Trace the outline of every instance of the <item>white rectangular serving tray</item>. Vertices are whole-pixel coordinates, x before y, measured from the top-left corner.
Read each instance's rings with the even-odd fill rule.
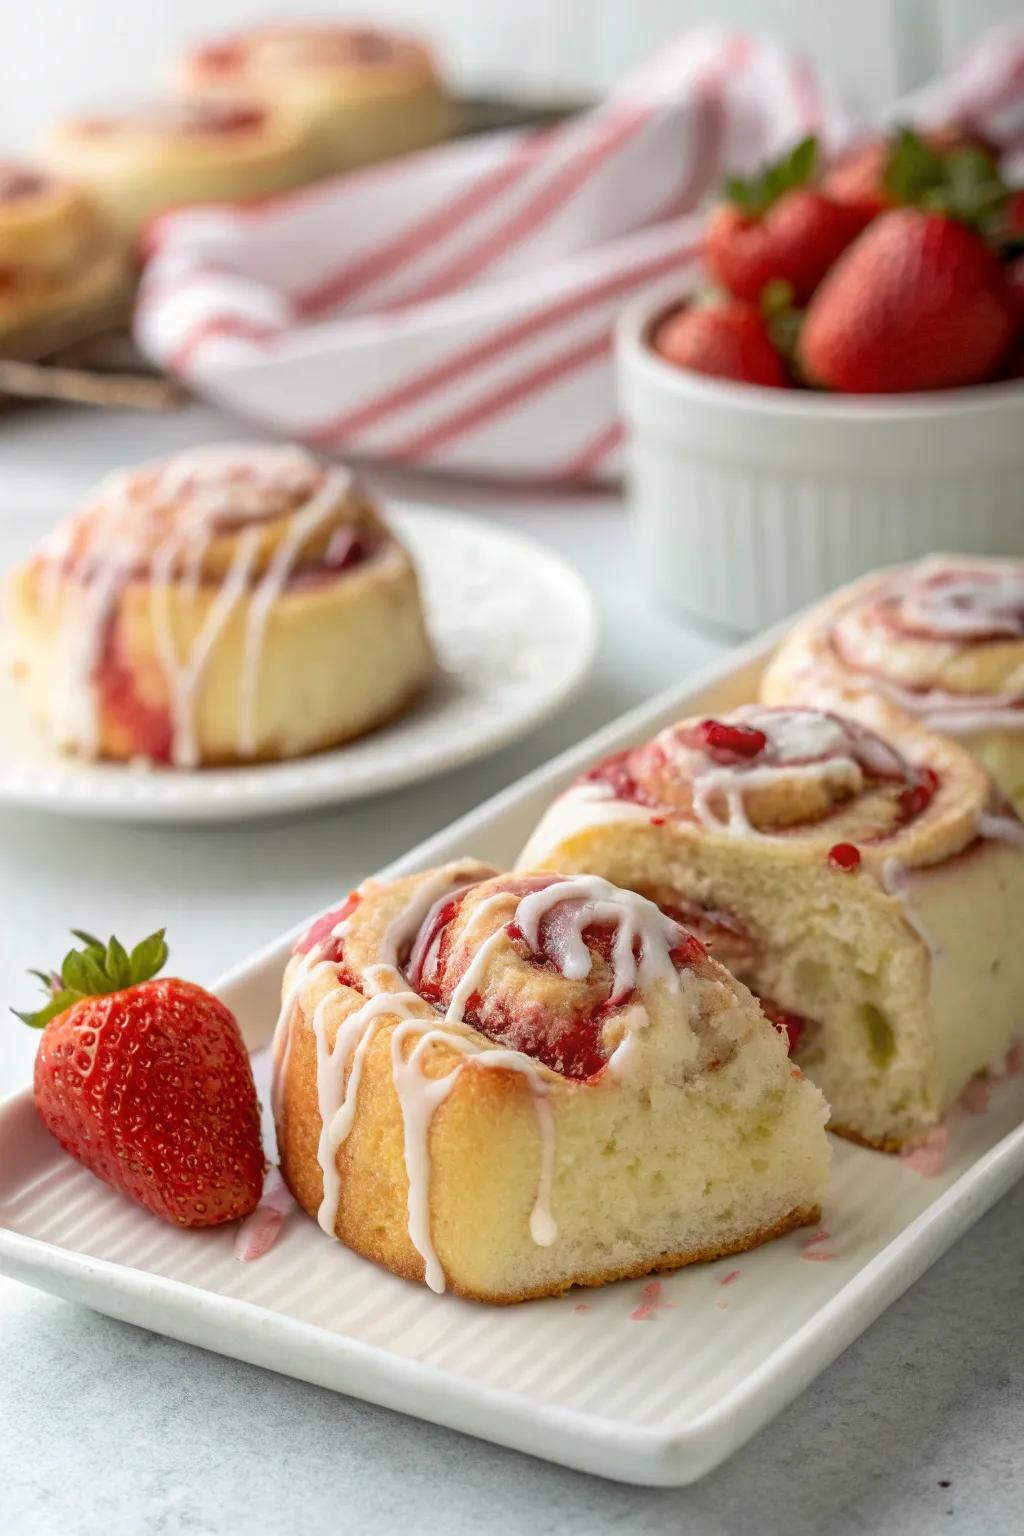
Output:
[[[698,1479],[736,1450],[834,1359],[1024,1172],[1024,1078],[995,1087],[988,1110],[956,1124],[945,1173],[926,1179],[900,1160],[834,1140],[834,1175],[823,1224],[830,1237],[811,1243],[799,1232],[735,1259],[690,1268],[662,1280],[654,1305],[638,1280],[501,1309],[436,1295],[385,1273],[331,1241],[299,1211],[290,1216],[274,1250],[249,1265],[233,1257],[234,1231],[199,1233],[174,1230],[122,1199],[64,1156],[40,1125],[27,1092],[0,1105],[0,1272],[134,1324],[579,1469],[638,1484],[675,1485]],[[770,635],[734,652],[690,682],[644,705],[481,806],[383,872],[393,877],[469,853],[508,866],[552,795],[601,755],[639,740],[684,714],[725,709],[752,697],[775,638]],[[224,977],[216,989],[240,1017],[266,1099],[266,1053],[285,957],[299,928]]]

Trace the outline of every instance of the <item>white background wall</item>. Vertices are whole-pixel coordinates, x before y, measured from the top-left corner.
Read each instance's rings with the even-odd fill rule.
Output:
[[[6,0],[4,45],[0,58],[0,148],[27,147],[50,117],[73,106],[137,99],[158,88],[167,59],[189,38],[261,16],[350,15],[408,23],[435,38],[457,82],[467,87],[498,87],[535,95],[592,94],[675,30],[695,23],[722,20],[773,32],[806,50],[858,95],[878,106],[926,76],[989,25],[1024,15],[1024,0],[349,0],[125,0]]]

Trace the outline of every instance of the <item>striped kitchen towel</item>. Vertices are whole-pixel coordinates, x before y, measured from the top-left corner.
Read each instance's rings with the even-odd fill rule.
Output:
[[[690,281],[698,270],[702,205],[727,173],[747,172],[813,130],[832,154],[855,136],[860,123],[802,60],[770,41],[711,27],[685,34],[624,80],[601,106],[551,130],[506,133],[455,143],[255,204],[194,207],[165,214],[150,227],[135,332],[143,351],[194,389],[242,417],[330,452],[442,471],[561,482],[616,474],[620,437],[610,360],[613,318],[628,297],[672,273]],[[1024,32],[972,56],[958,75],[918,99],[923,120],[948,115],[951,102],[985,126],[987,102],[1001,131],[1019,132],[1024,82]]]

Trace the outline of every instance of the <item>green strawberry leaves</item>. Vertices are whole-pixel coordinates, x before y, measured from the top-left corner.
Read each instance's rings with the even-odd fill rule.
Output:
[[[889,152],[883,175],[884,189],[895,202],[903,204],[917,204],[927,192],[941,185],[943,177],[943,164],[941,156],[913,130],[904,126],[898,130]]]
[[[895,203],[917,206],[939,213],[988,233],[997,225],[1008,196],[1008,191],[992,155],[981,145],[964,144],[939,152],[911,129],[904,127],[898,132],[889,155],[883,178],[886,191]]]
[[[731,177],[727,179],[724,190],[727,199],[751,214],[764,214],[785,192],[813,181],[818,167],[818,143],[815,136],[808,136],[799,142],[787,156],[750,178]]]
[[[42,1028],[53,1019],[84,998],[111,994],[139,984],[155,976],[166,964],[168,953],[164,929],[160,929],[138,943],[129,954],[113,935],[107,944],[85,930],[71,930],[83,947],[70,950],[64,958],[59,974],[35,970],[29,972],[40,981],[48,1000],[39,1010],[24,1012],[12,1009],[16,1016],[31,1027]]]
[[[168,947],[165,941],[165,929],[160,929],[136,945],[131,954],[130,961],[132,984],[136,984],[157,974],[166,963],[168,956]]]

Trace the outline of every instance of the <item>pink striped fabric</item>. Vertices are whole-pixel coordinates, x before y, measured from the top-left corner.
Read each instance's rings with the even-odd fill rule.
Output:
[[[136,317],[137,341],[152,359],[240,416],[328,451],[457,472],[561,482],[616,474],[621,442],[609,359],[614,318],[626,298],[677,271],[682,285],[699,272],[700,206],[726,173],[747,171],[812,130],[831,153],[845,146],[860,126],[804,61],[765,40],[717,28],[687,33],[626,79],[602,106],[554,130],[486,136],[373,168],[258,204],[179,209],[152,225]],[[1024,133],[1024,32],[985,42],[956,75],[908,105],[923,120],[963,115],[1010,143]]]

